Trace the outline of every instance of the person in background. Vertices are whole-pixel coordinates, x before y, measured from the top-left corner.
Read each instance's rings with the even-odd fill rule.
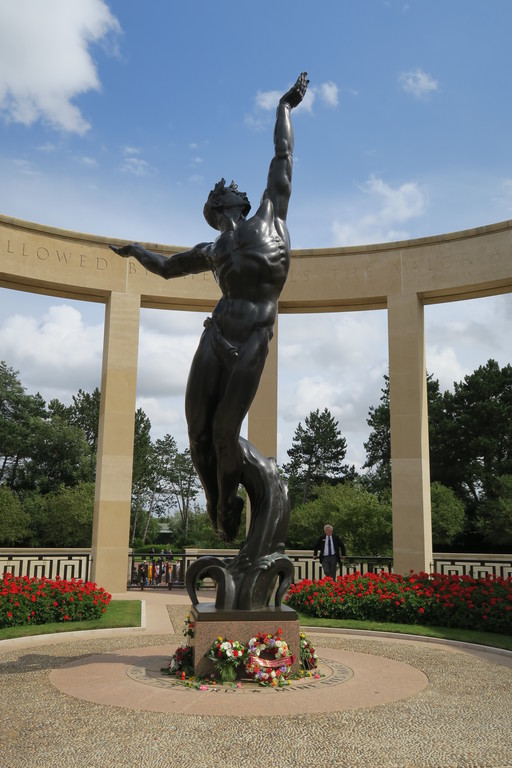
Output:
[[[140,588],[142,591],[147,584],[147,578],[148,566],[147,561],[145,561],[139,565],[138,572],[138,577]]]
[[[346,556],[346,551],[345,546],[340,537],[333,533],[333,527],[327,523],[324,528],[324,535],[319,538],[316,543],[314,549],[314,559],[318,557],[324,572],[324,576],[329,576],[335,580],[336,574],[337,565],[342,566],[342,558]]]

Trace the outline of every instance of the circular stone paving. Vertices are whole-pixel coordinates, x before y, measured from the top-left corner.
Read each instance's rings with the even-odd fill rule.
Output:
[[[160,646],[89,656],[66,664],[50,673],[50,681],[58,690],[72,697],[96,703],[136,710],[206,715],[241,716],[249,706],[251,715],[286,715],[329,712],[371,707],[408,698],[428,687],[428,679],[423,672],[408,664],[378,656],[338,649],[322,648],[319,652],[319,678],[307,677],[280,688],[262,687],[243,680],[240,688],[235,685],[208,685],[206,691],[191,687],[162,672],[168,665],[170,654],[167,646]]]

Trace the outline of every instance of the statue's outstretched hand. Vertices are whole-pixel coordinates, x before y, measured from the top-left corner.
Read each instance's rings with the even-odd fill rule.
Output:
[[[117,254],[121,256],[126,258],[132,256],[136,257],[137,251],[137,244],[129,244],[121,246],[115,246],[111,244],[109,248]]]
[[[305,95],[309,81],[307,78],[307,72],[301,73],[296,82],[289,91],[282,96],[279,103],[288,103],[293,108],[299,105],[302,101]]]

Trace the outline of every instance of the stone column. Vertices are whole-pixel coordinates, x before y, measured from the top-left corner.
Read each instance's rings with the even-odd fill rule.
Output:
[[[423,305],[416,293],[405,295],[388,296],[389,371],[390,386],[391,448],[394,569],[396,573],[407,574],[410,570],[430,572],[432,562],[432,547],[427,397]]]
[[[273,457],[277,458],[277,425],[278,367],[278,318],[276,318],[274,329],[274,335],[270,345],[265,367],[261,378],[259,388],[248,415],[248,439],[266,458]],[[251,516],[249,499],[247,499],[246,534],[249,529]]]
[[[277,457],[277,408],[278,386],[278,322],[276,318],[273,337],[270,347],[264,370],[261,378],[259,388],[248,415],[248,440],[266,457]]]
[[[140,295],[112,292],[106,307],[97,465],[92,547],[93,556],[92,579],[111,593],[126,592],[127,582],[132,470],[140,307]]]

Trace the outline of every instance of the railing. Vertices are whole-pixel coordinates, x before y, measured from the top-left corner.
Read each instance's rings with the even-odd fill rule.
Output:
[[[474,578],[485,578],[488,576],[500,576],[504,578],[512,577],[512,555],[492,555],[439,553],[435,553],[432,570],[433,572],[451,575],[468,575]]]
[[[232,550],[208,550],[186,549],[185,552],[174,554],[171,559],[164,553],[144,552],[130,553],[130,561],[129,572],[131,576],[128,586],[129,589],[140,588],[183,588],[187,571],[190,565],[199,558],[210,555],[226,560],[231,559],[236,556],[236,552]],[[392,572],[392,557],[383,557],[355,556],[345,559],[341,571],[343,575],[356,572]],[[294,580],[299,581],[303,579],[320,579],[323,575],[319,561],[313,558],[311,554],[298,550],[291,550],[286,553],[294,564]],[[204,587],[210,586],[214,583],[208,579],[204,579]]]
[[[392,571],[392,565],[393,561],[392,557],[351,556],[344,559],[340,572],[343,576],[351,573],[360,572],[378,573],[384,571],[388,573]],[[303,579],[315,580],[323,577],[323,572],[318,559],[314,559],[311,554],[301,551],[291,550],[286,553],[294,564],[294,581],[300,581]]]
[[[186,569],[189,564],[185,552],[174,555],[170,552],[155,553],[152,549],[151,551],[136,552],[130,551],[128,569],[128,589],[141,588],[158,588],[165,587],[169,589],[176,588],[183,588]]]
[[[469,575],[475,578],[483,578],[490,576],[512,577],[512,554],[498,555],[435,553],[429,571],[444,574]],[[209,550],[187,549],[183,552],[174,555],[174,561],[168,578],[161,578],[157,584],[149,583],[148,587],[168,586],[168,588],[183,588],[188,567],[197,559],[203,556],[211,555],[228,560],[237,554],[232,550]],[[356,572],[365,573],[393,572],[393,557],[354,556],[344,558],[340,574],[345,575]],[[323,573],[318,559],[314,559],[310,553],[299,550],[288,550],[286,554],[294,564],[294,578],[296,582],[305,579],[315,580],[322,578]],[[145,557],[149,560],[155,555],[138,553],[137,555],[131,554],[132,567],[131,572],[139,559]],[[136,578],[132,578],[132,582],[128,586],[133,588],[139,584]],[[212,585],[210,579],[204,579],[204,587]]]
[[[0,574],[7,572],[17,576],[37,577],[90,580],[92,558],[90,549],[34,549],[0,548]],[[130,550],[128,568],[128,588],[141,588],[138,576],[141,563],[145,560],[153,565],[159,565],[158,579],[148,580],[147,588],[183,588],[188,567],[200,557],[210,555],[226,559],[236,556],[236,551],[230,550],[187,549],[174,555],[151,552],[135,553]],[[490,576],[512,577],[512,554],[496,555],[444,553],[434,553],[430,571],[444,574],[469,575],[475,578]],[[341,574],[360,572],[392,572],[393,562],[391,557],[350,556],[344,559]],[[305,579],[315,580],[323,577],[319,562],[308,552],[297,550],[288,550],[286,554],[294,563],[294,581]],[[210,586],[214,583],[205,578],[204,586]]]
[[[23,576],[53,579],[57,576],[65,580],[78,579],[85,581],[90,580],[92,558],[90,549],[22,549],[6,548],[0,550],[0,573],[10,573],[14,576]]]

